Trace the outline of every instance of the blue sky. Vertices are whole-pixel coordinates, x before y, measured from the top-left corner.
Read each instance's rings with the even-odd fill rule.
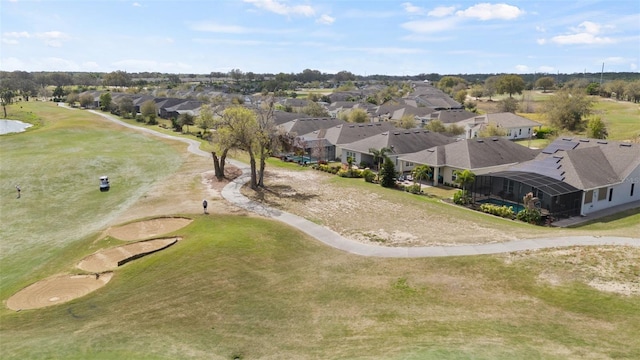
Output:
[[[360,75],[382,74],[391,75],[489,73],[567,73],[600,72],[603,62],[607,72],[638,72],[640,63],[640,0],[596,1],[565,0],[485,2],[481,1],[301,0],[222,0],[212,1],[142,0],[64,1],[42,0],[0,0],[0,70],[108,72],[118,70],[133,72],[148,71],[207,74],[213,71],[227,72],[233,69],[257,73],[296,73],[309,69],[332,73],[344,70]]]

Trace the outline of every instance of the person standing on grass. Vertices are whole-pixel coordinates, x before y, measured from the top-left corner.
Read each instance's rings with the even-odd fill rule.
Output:
[[[206,199],[204,199],[202,204],[204,209],[204,214],[207,214],[207,209],[208,203]]]
[[[17,198],[20,198],[21,196],[21,189],[19,185],[14,186],[16,187],[17,193]]]

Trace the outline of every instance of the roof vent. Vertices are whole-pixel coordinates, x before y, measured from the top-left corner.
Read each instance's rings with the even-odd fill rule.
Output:
[[[495,137],[491,139],[493,140],[491,141],[497,141],[500,139],[496,137]]]
[[[578,141],[583,142],[588,142],[591,140],[587,139],[581,139]]]
[[[608,142],[606,141],[597,141],[598,144],[608,144]]]
[[[479,143],[483,143],[485,141],[482,139],[477,139],[478,144]]]
[[[400,135],[400,132],[394,132],[394,135]]]
[[[574,139],[570,138],[562,138],[562,140],[567,141],[571,141]]]
[[[619,145],[622,147],[632,147],[632,144],[630,143],[620,143]]]

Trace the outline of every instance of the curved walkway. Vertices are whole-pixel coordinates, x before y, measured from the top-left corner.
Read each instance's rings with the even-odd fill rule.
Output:
[[[388,247],[366,244],[345,238],[333,231],[303,218],[283,211],[271,208],[247,198],[240,191],[243,185],[250,180],[249,169],[248,165],[235,160],[226,160],[231,164],[242,170],[242,175],[232,181],[224,187],[221,193],[222,197],[239,207],[266,217],[274,218],[298,229],[331,247],[354,254],[366,256],[404,258],[427,257],[461,256],[505,253],[519,251],[572,246],[598,246],[611,245],[640,247],[640,238],[595,236],[583,236],[548,238],[519,240],[499,243],[492,243],[476,245],[411,247]],[[181,141],[188,144],[188,151],[194,154],[207,157],[212,155],[199,149],[200,141],[164,134],[154,130],[125,123],[109,115],[91,110],[89,111],[118,124],[163,138]]]

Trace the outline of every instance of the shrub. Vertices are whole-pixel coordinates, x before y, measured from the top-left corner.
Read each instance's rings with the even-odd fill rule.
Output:
[[[554,130],[553,129],[546,126],[541,126],[540,128],[536,130],[536,138],[539,139],[544,139],[548,137],[549,135],[553,135],[554,134]]]
[[[362,172],[362,171],[357,169],[347,170],[346,170],[341,169],[337,171],[337,175],[341,177],[350,178],[359,178],[363,177]]]
[[[532,224],[540,224],[542,219],[540,211],[537,209],[526,209],[526,208],[518,212],[518,213],[516,217],[518,220]]]
[[[467,191],[462,190],[458,190],[455,194],[454,192],[453,200],[455,204],[461,205],[465,205],[469,203],[469,195]]]
[[[404,187],[404,190],[413,194],[419,194],[422,192],[420,184],[415,184]]]
[[[366,182],[371,183],[375,180],[375,173],[369,169],[366,169],[362,171],[362,176]]]
[[[481,211],[494,215],[506,218],[513,218],[515,214],[513,210],[513,207],[508,207],[504,205],[500,206],[486,203],[480,206]]]

